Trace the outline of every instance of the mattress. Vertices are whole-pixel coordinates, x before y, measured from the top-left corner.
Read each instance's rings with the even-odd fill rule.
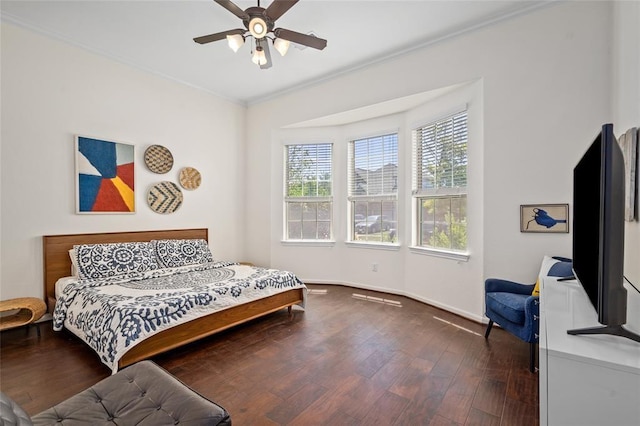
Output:
[[[56,287],[57,296],[53,324],[55,330],[68,329],[87,343],[99,356],[102,362],[116,372],[119,361],[126,352],[145,339],[162,331],[197,318],[235,306],[294,289],[302,289],[306,298],[306,286],[291,272],[223,262],[212,262],[175,268],[166,268],[106,278],[81,280],[72,276],[58,280]],[[300,306],[304,307],[304,299]]]

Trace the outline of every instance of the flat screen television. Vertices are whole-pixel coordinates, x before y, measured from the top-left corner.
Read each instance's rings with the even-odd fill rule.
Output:
[[[623,285],[624,245],[625,166],[622,151],[615,137],[612,124],[605,124],[584,155],[574,168],[573,181],[573,273],[586,292],[597,313],[598,321],[602,326],[567,331],[571,335],[590,334],[609,334],[625,337],[640,342],[640,336],[624,328],[627,316],[627,292]]]

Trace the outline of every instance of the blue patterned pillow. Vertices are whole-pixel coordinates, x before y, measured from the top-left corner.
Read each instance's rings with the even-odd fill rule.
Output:
[[[105,278],[135,272],[143,272],[160,268],[151,243],[147,242],[131,242],[127,243],[118,243],[96,244],[75,245],[74,248],[76,255],[78,274],[79,278],[84,279],[90,279]]]
[[[548,256],[544,256],[539,275],[541,277],[549,276],[558,277],[569,277],[573,275],[572,268],[572,260],[570,259],[557,256],[552,257]]]
[[[157,256],[161,265],[168,268],[189,265],[213,262],[213,257],[206,240],[202,239],[173,239],[169,240],[154,240]]]

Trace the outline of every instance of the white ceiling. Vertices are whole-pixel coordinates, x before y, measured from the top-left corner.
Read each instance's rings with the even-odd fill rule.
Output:
[[[325,50],[291,48],[284,58],[271,48],[273,67],[263,70],[251,62],[251,46],[248,42],[235,54],[224,40],[203,45],[193,42],[194,37],[242,27],[241,20],[212,0],[196,0],[62,1],[2,0],[0,4],[2,20],[26,27],[144,70],[176,80],[240,103],[252,104],[279,94],[368,65],[465,31],[486,25],[541,6],[549,1],[511,0],[490,1],[482,0],[406,0],[301,0],[276,22],[276,26],[304,33],[312,32],[329,41]],[[257,5],[257,1],[236,0],[236,4],[243,9]],[[262,0],[260,5],[266,8],[272,0]]]

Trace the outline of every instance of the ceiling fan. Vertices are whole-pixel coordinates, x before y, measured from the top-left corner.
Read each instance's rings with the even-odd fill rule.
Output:
[[[327,40],[311,35],[301,33],[282,28],[274,28],[276,20],[289,10],[293,6],[300,0],[274,0],[266,9],[260,6],[259,0],[257,7],[251,7],[243,10],[230,0],[213,0],[241,19],[245,27],[230,30],[194,38],[195,43],[204,44],[227,38],[230,47],[235,52],[243,45],[246,37],[253,37],[255,41],[255,48],[253,54],[252,61],[264,69],[271,67],[271,59],[268,40],[272,41],[275,49],[284,57],[291,42],[321,50],[327,46]]]

